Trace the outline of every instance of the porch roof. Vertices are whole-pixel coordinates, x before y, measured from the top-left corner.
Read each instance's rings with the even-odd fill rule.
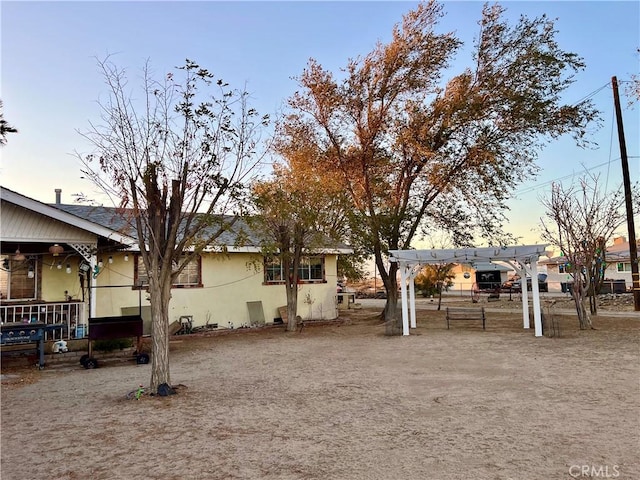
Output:
[[[7,202],[58,221],[71,225],[91,233],[97,236],[125,245],[133,245],[137,242],[134,238],[117,230],[98,223],[89,218],[81,217],[28,197],[6,188],[0,186],[0,196],[3,202]]]

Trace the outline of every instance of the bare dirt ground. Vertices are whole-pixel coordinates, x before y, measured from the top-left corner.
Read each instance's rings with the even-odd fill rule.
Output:
[[[181,336],[171,343],[172,381],[179,388],[176,396],[127,399],[126,394],[150,379],[150,365],[123,364],[85,371],[80,365],[59,369],[4,371],[1,393],[1,480],[60,479],[433,479],[507,479],[640,478],[640,359],[639,316],[598,317],[595,330],[578,331],[576,317],[558,315],[562,336],[534,338],[532,331],[522,330],[522,316],[512,312],[489,312],[486,332],[475,322],[457,322],[447,331],[443,311],[418,310],[418,327],[409,337],[385,337],[376,309],[343,311],[344,324],[306,327],[299,333],[285,333],[282,329],[249,330],[229,336]]]

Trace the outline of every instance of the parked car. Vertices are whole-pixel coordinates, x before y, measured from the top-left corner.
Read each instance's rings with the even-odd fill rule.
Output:
[[[519,276],[515,275],[512,279],[508,281],[503,283],[502,288],[504,290],[519,293],[522,291],[521,280]],[[538,288],[540,292],[548,292],[547,274],[541,273],[538,276]],[[532,291],[532,285],[531,278],[527,276],[527,291]]]

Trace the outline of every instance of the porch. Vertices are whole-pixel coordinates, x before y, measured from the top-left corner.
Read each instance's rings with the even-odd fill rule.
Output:
[[[11,302],[3,301],[0,305],[0,323],[33,323],[38,322],[48,324],[65,324],[67,329],[58,329],[45,333],[45,340],[69,340],[75,338],[82,338],[87,335],[86,320],[87,304],[79,301],[61,302],[51,302],[39,301]]]

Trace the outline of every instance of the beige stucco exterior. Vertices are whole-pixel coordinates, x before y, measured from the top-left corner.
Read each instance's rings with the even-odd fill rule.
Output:
[[[82,293],[78,273],[79,256],[67,258],[61,257],[54,257],[51,255],[46,255],[42,257],[42,263],[40,271],[42,278],[40,283],[41,287],[41,299],[48,302],[61,302],[66,301],[65,292],[74,300],[82,300]],[[66,268],[68,264],[72,273],[67,273]],[[61,269],[56,268],[59,261],[61,264]]]
[[[179,320],[181,316],[192,316],[194,326],[217,323],[220,328],[238,328],[251,324],[247,302],[262,302],[265,321],[270,323],[279,316],[278,308],[287,304],[284,285],[265,285],[262,267],[262,256],[256,253],[233,253],[226,255],[205,252],[202,258],[202,287],[173,288],[169,316],[170,321]],[[131,288],[134,281],[134,268],[133,255],[129,254],[129,261],[125,262],[123,253],[113,254],[113,263],[106,262],[96,279],[96,316],[114,316],[129,313],[137,308],[140,300],[144,311],[149,305],[146,292]],[[337,261],[336,255],[326,255],[325,260],[326,283],[300,284],[299,291],[298,314],[304,319],[332,319],[337,317],[336,301]],[[308,298],[312,303],[304,302]]]
[[[37,315],[39,321],[53,321],[60,312],[78,311],[72,320],[68,314],[65,320],[73,328],[76,321],[83,325],[87,318],[136,314],[141,304],[146,333],[150,333],[149,304],[146,291],[133,288],[135,277],[135,252],[118,250],[122,248],[135,248],[135,241],[103,226],[70,214],[6,189],[2,189],[2,227],[3,256],[13,258],[19,248],[26,254],[26,260],[36,265],[36,298],[15,298],[2,299],[2,311],[7,319],[21,316],[23,311]],[[171,323],[183,316],[192,317],[193,327],[216,323],[219,328],[238,328],[253,324],[246,302],[261,302],[265,323],[271,323],[280,316],[278,309],[286,305],[285,285],[279,284],[266,284],[263,271],[263,258],[256,247],[247,247],[246,251],[231,251],[226,254],[208,252],[202,254],[201,271],[201,286],[173,289],[169,315]],[[304,319],[333,319],[337,317],[336,285],[337,281],[337,253],[324,254],[324,280],[317,283],[300,283],[299,288],[298,314]],[[64,253],[54,257],[48,249],[55,244],[64,245]],[[91,270],[80,276],[81,263],[90,266]],[[101,261],[101,266],[97,272],[92,269]]]

